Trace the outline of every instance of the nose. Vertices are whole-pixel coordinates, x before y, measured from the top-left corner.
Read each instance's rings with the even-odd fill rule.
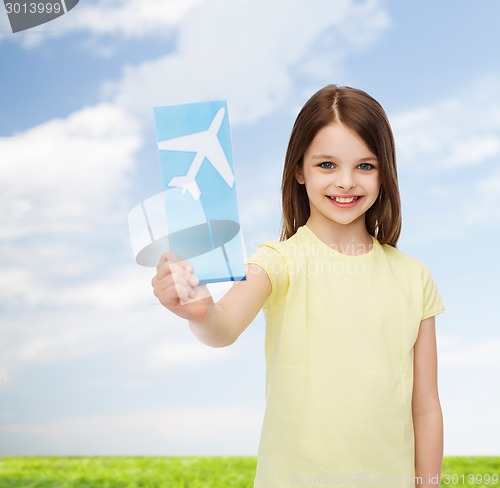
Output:
[[[339,189],[346,190],[350,190],[356,186],[355,178],[352,172],[348,170],[345,170],[337,173],[337,178],[335,184]]]

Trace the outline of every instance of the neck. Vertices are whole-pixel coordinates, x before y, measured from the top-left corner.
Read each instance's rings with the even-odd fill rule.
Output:
[[[322,241],[327,245],[340,252],[347,255],[359,255],[368,253],[371,249],[373,245],[373,240],[366,228],[364,219],[361,219],[348,225],[339,224],[331,221],[327,224],[323,222],[319,223],[313,219],[309,218],[305,225]]]

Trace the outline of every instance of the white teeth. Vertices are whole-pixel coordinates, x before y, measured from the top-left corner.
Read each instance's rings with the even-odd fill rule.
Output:
[[[358,199],[358,197],[345,198],[337,197],[331,197],[329,198],[334,199],[339,203],[349,203],[353,202],[353,201]]]

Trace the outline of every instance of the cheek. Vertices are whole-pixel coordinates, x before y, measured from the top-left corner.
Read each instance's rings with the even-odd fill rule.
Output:
[[[375,201],[378,196],[380,192],[381,187],[381,183],[379,178],[375,178],[369,182],[367,182],[367,185],[366,189],[372,194],[372,199]]]

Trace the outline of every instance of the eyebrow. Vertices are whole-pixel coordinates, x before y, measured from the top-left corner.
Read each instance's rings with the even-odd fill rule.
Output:
[[[334,156],[326,154],[318,154],[312,156],[312,159],[329,160],[335,160],[338,159]],[[357,162],[359,163],[361,162],[372,161],[378,161],[377,157],[373,156],[370,156],[359,159]]]

